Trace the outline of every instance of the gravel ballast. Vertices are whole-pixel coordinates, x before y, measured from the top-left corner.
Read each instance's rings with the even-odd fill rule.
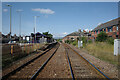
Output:
[[[55,78],[53,79],[58,78],[56,79],[61,78],[67,78],[65,79],[70,78],[71,78],[71,76],[69,66],[67,62],[67,60],[66,55],[64,51],[66,50],[64,48],[61,44],[57,51],[54,55],[49,62],[39,74],[37,78],[37,79],[44,78],[53,78],[51,79]]]
[[[84,57],[97,67],[99,69],[108,76],[108,77],[113,79],[114,77],[114,79],[118,78],[118,71],[117,66],[114,65],[99,59],[100,58],[97,58],[87,53],[82,51],[78,48],[77,48],[72,45],[68,45],[75,50]]]

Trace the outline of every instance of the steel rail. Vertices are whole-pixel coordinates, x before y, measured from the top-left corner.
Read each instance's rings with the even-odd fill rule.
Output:
[[[35,80],[36,78],[39,74],[44,68],[46,65],[50,60],[56,52],[58,49],[60,45],[59,45],[53,53],[42,65],[31,78],[31,79],[28,80]]]
[[[93,64],[91,62],[85,58],[75,50],[66,44],[68,47],[81,57],[87,62],[95,69],[97,70],[95,71],[97,71],[101,74],[106,78],[109,80],[112,80],[100,70]]]
[[[67,51],[65,47],[65,52],[67,55],[67,57],[70,69],[72,78],[72,80],[76,80],[75,79],[73,71],[71,64],[71,62]]]
[[[3,76],[2,75],[2,80],[6,80],[9,76],[13,75],[17,72],[21,70],[23,68],[37,59],[52,49],[57,43],[56,42],[54,46],[50,48],[46,51],[34,58],[30,60],[24,64],[14,70]]]

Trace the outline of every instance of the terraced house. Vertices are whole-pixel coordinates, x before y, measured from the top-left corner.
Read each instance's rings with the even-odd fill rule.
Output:
[[[96,39],[97,35],[98,34],[103,31],[103,32],[107,33],[109,37],[113,37],[114,39],[118,39],[119,35],[118,37],[119,33],[119,28],[118,30],[119,26],[118,28],[119,24],[118,21],[120,20],[120,16],[119,18],[109,21],[105,23],[99,25],[94,29],[91,31],[91,38],[92,40]]]

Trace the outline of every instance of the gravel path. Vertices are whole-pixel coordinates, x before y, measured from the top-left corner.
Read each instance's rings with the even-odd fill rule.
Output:
[[[72,45],[69,45],[74,49],[80,54],[88,60],[93,64],[99,69],[103,72],[110,78],[118,78],[118,70],[116,66],[107,62],[101,60],[91,55],[81,51],[81,50],[77,48]]]
[[[48,63],[45,67],[39,74],[37,78],[37,79],[44,78],[71,78],[70,69],[69,68],[69,64],[68,66],[66,55],[64,51],[66,50],[64,48],[61,44],[60,46],[55,54]]]

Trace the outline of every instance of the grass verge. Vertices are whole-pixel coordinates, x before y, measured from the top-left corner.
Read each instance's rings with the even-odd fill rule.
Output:
[[[108,62],[113,64],[118,65],[118,56],[114,56],[114,45],[109,44],[105,42],[99,42],[95,43],[92,43],[88,44],[84,47],[85,51],[86,49],[89,54],[94,56],[100,59]]]

